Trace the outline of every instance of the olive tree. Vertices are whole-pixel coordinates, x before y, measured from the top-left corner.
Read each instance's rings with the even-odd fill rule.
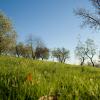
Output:
[[[52,56],[56,58],[59,62],[64,63],[66,60],[67,59],[69,58],[69,50],[68,50],[64,48],[57,48],[58,49],[54,49],[52,52]]]
[[[19,57],[31,58],[31,47],[29,45],[25,45],[25,44],[21,42],[17,44],[16,47],[16,55]]]
[[[36,47],[35,51],[35,55],[36,59],[42,58],[40,59],[44,60],[42,59],[48,59],[49,57],[49,49],[46,47]]]

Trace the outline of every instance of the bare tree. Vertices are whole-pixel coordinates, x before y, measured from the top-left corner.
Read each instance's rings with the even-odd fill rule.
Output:
[[[90,60],[92,65],[95,66],[93,59],[94,55],[95,57],[96,51],[96,47],[93,40],[91,39],[87,39],[85,42],[85,47],[86,45],[85,49],[85,53],[86,55]]]
[[[36,37],[34,39],[34,48],[35,48],[39,47],[37,48],[46,47],[45,44],[45,43],[41,38],[37,37]]]
[[[89,25],[90,28],[100,29],[100,0],[90,0],[90,1],[94,7],[95,8],[94,12],[89,11],[83,8],[82,8],[75,10],[75,14],[79,16],[83,19],[83,23],[82,26],[87,25]],[[93,10],[92,9],[92,11],[93,11]]]
[[[34,46],[34,38],[32,34],[28,37],[27,42],[27,43],[30,47],[31,49],[31,56],[33,60],[35,59]]]
[[[48,58],[49,54],[49,50],[45,45],[42,39],[38,37],[36,37],[31,34],[28,38],[27,43],[31,48],[31,52],[32,56],[33,59],[37,59],[42,58],[42,61],[44,58]]]
[[[79,42],[79,43],[76,47],[75,53],[77,57],[78,57],[81,63],[81,65],[83,65],[85,60],[86,60],[88,57],[91,63],[93,67],[94,66],[95,66],[93,59],[96,53],[96,47],[94,41],[92,39],[88,39],[84,42],[86,43]]]
[[[75,52],[76,58],[77,56],[80,61],[80,62],[81,67],[84,63],[84,62],[86,59],[87,58],[85,54],[85,49],[84,44],[80,41],[79,41],[76,47]]]

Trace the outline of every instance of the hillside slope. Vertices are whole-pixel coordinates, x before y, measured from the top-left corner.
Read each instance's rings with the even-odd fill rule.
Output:
[[[19,58],[10,57],[4,56],[0,56],[0,100],[38,100],[40,97],[40,100],[46,100],[48,99],[43,99],[43,96],[49,96],[56,97],[57,100],[99,100],[100,98],[100,69],[98,68],[87,67],[83,67],[72,65],[63,64],[51,62],[41,61],[34,61],[29,59]]]

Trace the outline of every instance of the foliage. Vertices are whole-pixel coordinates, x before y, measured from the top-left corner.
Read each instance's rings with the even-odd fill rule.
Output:
[[[69,50],[68,50],[64,48],[58,48],[52,51],[52,56],[56,58],[57,58],[58,61],[62,63],[66,61],[67,58],[68,60],[69,56]]]
[[[11,23],[8,17],[6,16],[5,15],[3,12],[0,12],[0,35],[6,34],[7,33],[11,31],[12,27]]]
[[[49,57],[49,49],[46,47],[36,47],[35,54],[35,56],[38,60],[40,57],[43,61],[43,59],[48,59]]]
[[[20,42],[20,43],[16,45],[16,53],[18,57],[22,57],[29,58],[31,57],[31,47],[28,45],[24,45],[24,44]]]
[[[0,54],[5,53],[3,54],[8,54],[12,52],[10,51],[14,52],[11,50],[15,50],[13,48],[15,47],[16,41],[16,33],[13,29],[11,22],[7,16],[5,16],[5,14],[1,12],[0,13]]]

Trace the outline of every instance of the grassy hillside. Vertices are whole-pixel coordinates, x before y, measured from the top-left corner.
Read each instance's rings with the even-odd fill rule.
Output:
[[[57,96],[58,100],[99,100],[100,98],[100,69],[96,68],[88,67],[82,67],[73,65],[69,65],[57,63],[49,62],[38,61],[34,61],[29,59],[20,58],[8,57],[1,56],[0,59],[0,100],[38,100],[40,97],[48,95]]]

